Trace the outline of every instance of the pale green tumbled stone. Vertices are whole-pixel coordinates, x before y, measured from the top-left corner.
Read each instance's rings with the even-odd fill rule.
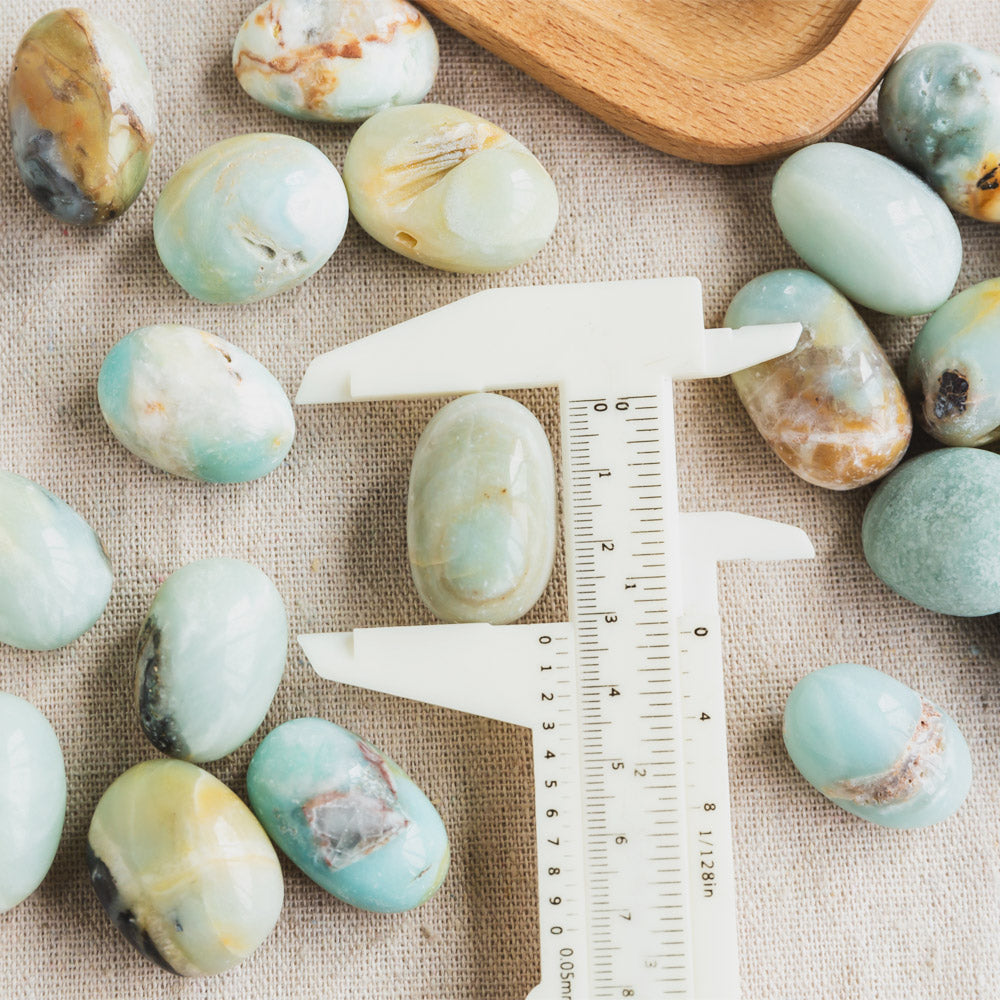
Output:
[[[1000,435],[1000,278],[994,278],[967,289],[944,304],[930,317],[916,338],[909,357],[908,380],[919,420],[933,437],[948,445],[980,446],[995,441]]]
[[[798,682],[788,699],[784,715],[784,741],[792,761],[807,781],[840,807],[873,823],[892,828],[916,828],[936,823],[952,815],[963,803],[971,785],[972,767],[967,743],[952,718],[902,683],[870,667],[847,663],[831,665],[811,673]]]
[[[921,179],[887,158],[865,149],[834,142],[821,142],[794,152],[777,171],[772,186],[772,206],[785,238],[808,265],[857,303],[888,314],[911,315],[933,311],[945,301],[953,288],[963,260],[959,230],[946,204]]]
[[[280,864],[269,839],[250,809],[222,782],[196,765],[182,761],[159,759],[138,764],[117,778],[103,794],[94,812],[88,834],[87,855],[92,884],[111,921],[140,953],[170,972],[186,976],[203,976],[225,972],[252,954],[274,928],[283,905],[284,887]]]
[[[556,537],[555,478],[550,446],[540,423],[524,406],[507,397],[485,392],[460,397],[442,408],[427,425],[418,441],[411,468],[407,513],[408,550],[413,578],[420,596],[435,615],[447,622],[509,623],[524,615],[541,596],[552,570]]]
[[[65,646],[87,631],[101,615],[111,594],[112,574],[107,554],[93,529],[71,507],[35,482],[12,473],[0,470],[0,641],[22,649],[47,650]]]
[[[326,263],[343,238],[348,214],[346,192],[337,169],[319,149],[304,140],[280,134],[247,134],[226,139],[198,153],[178,169],[162,189],[153,217],[154,240],[162,263],[175,280],[192,296],[211,303],[243,303],[256,301],[291,288],[306,280]]]
[[[246,482],[270,473],[287,456],[294,436],[294,418],[289,400],[274,376],[249,354],[225,340],[192,327],[169,324],[139,328],[121,339],[106,356],[98,377],[98,398],[102,414],[116,438],[137,456],[174,475],[217,483]]]
[[[249,15],[235,38],[232,64],[239,83],[250,96],[273,110],[299,119],[337,122],[360,121],[388,107],[421,102],[433,84],[438,65],[438,49],[434,32],[426,18],[406,0],[266,0]]]
[[[155,747],[168,755],[199,762],[216,760],[241,746],[263,721],[283,675],[287,655],[288,623],[283,599],[271,579],[253,565],[236,559],[218,558],[195,561],[176,571],[160,586],[140,633],[135,671],[135,699],[142,730]]]
[[[930,452],[903,463],[882,482],[866,508],[862,525],[862,544],[870,567],[886,585],[905,598],[930,610],[958,616],[981,616],[1000,612],[1000,456],[983,450],[957,447]]]
[[[461,109],[434,103],[386,109],[369,119],[356,132],[349,145],[343,169],[352,214],[366,232],[391,250],[433,267],[455,272],[487,272],[509,268],[529,260],[551,237],[558,217],[558,198],[553,180],[528,149],[496,125]]]
[[[37,888],[50,868],[61,839],[66,805],[66,782],[63,758],[57,736],[45,716],[25,700],[9,693],[0,693],[0,915],[17,905]]]

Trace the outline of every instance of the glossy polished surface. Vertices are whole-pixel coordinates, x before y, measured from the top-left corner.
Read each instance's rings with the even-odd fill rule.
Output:
[[[555,480],[551,450],[543,429],[532,413],[511,398],[489,393],[478,393],[460,397],[438,411],[421,434],[412,461],[407,507],[407,532],[410,567],[419,595],[432,612],[446,622],[509,623],[524,615],[542,595],[551,574],[556,541]]]
[[[978,446],[988,444],[1000,438],[1000,279],[991,279],[967,289],[947,302],[931,316],[916,338],[909,357],[908,381],[916,412],[923,425],[934,438],[948,445]]]
[[[434,806],[402,769],[369,743],[345,729],[323,719],[303,718],[286,722],[268,734],[255,752],[247,776],[247,789],[252,808],[277,845],[308,876],[340,900],[363,909],[381,912],[401,912],[425,903],[440,887],[449,868],[450,852],[446,831]]]
[[[156,250],[169,273],[191,296],[212,303],[241,303],[257,301],[299,285],[325,264],[342,240],[347,220],[347,197],[339,173],[326,156],[310,143],[288,135],[252,134],[225,139],[192,157],[167,182],[157,203],[153,221]]]
[[[958,616],[980,616],[1000,612],[1000,456],[979,449],[951,448],[929,452],[902,464],[878,487],[865,512],[862,527],[862,542],[869,565],[886,585],[907,599],[930,610]]]
[[[951,207],[968,216],[995,223],[1000,219],[1000,56],[962,43],[939,42],[919,46],[903,55],[886,73],[878,98],[879,123],[893,153],[928,181]]]
[[[263,829],[240,799],[215,777],[194,765],[181,761],[160,759],[137,764],[114,781],[98,802],[88,834],[88,862],[94,889],[111,920],[138,951],[168,971],[189,977],[221,973],[247,958],[271,932],[281,912],[284,888],[279,861]]]
[[[112,577],[108,556],[93,529],[72,508],[37,483],[7,471],[0,471],[0,641],[22,649],[47,650],[67,645],[88,630],[101,615],[111,595]]]
[[[910,411],[900,385],[882,349],[850,303],[825,280],[805,270],[783,270],[756,277],[737,293],[726,314],[725,324],[730,327],[799,321],[804,331],[792,352],[732,375],[734,386],[755,425],[783,463],[808,482],[834,490],[857,488],[883,476],[900,461],[909,443],[912,426]]]
[[[98,383],[98,398],[103,416],[117,439],[140,458],[174,475],[211,482],[244,482],[264,476],[279,465],[290,449],[294,435],[294,419],[290,403],[279,383],[260,363],[232,343],[192,327],[176,325],[141,327],[120,340],[109,352],[101,368]]]
[[[468,112],[443,105],[425,104],[384,110],[361,125],[350,142],[344,164],[344,177],[354,218],[373,238],[396,252],[433,267],[456,272],[487,272],[513,267],[533,257],[551,237],[558,215],[558,197],[552,179],[528,149],[494,124]]]
[[[165,754],[198,762],[215,760],[242,746],[264,719],[284,672],[289,626],[283,601],[273,582],[255,566],[235,559],[218,558],[192,562],[173,573],[159,588],[140,632],[135,672],[135,697],[141,728],[154,746]]]
[[[8,96],[8,108],[15,159],[23,181],[42,207],[65,223],[88,225],[108,222],[124,212],[138,195],[146,179],[157,126],[152,83],[145,63],[132,38],[105,17],[75,8],[55,10],[32,24],[15,53]]]
[[[923,181],[894,162],[869,150],[834,142],[821,142],[795,152],[780,166],[772,185],[772,205],[779,225],[786,239],[812,270],[826,278],[852,301],[882,312],[897,315],[913,315],[933,311],[945,301],[954,286],[962,261],[961,239],[955,222],[946,205]]]
[[[435,34],[425,16],[404,0],[266,0],[249,15],[237,34],[233,51],[233,69],[242,87],[254,99],[276,111],[300,119],[337,122],[359,121],[391,106],[421,102],[433,83],[439,62]]]
[[[0,693],[0,915],[15,906],[35,891],[49,870],[59,845],[63,828],[66,803],[66,781],[64,763],[57,736],[45,716],[27,701],[8,693]]]
[[[918,828],[944,820],[959,808],[970,789],[972,766],[967,743],[951,718],[907,686],[875,669],[854,664],[837,664],[809,673],[793,688],[784,712],[784,741],[792,761],[807,781],[840,807],[874,823],[893,828]]]

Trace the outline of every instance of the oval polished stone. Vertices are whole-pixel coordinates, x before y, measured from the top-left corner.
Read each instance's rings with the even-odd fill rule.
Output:
[[[945,301],[954,286],[962,262],[962,245],[957,226],[946,205],[923,181],[894,162],[869,150],[835,142],[822,142],[796,151],[780,166],[772,185],[772,205],[779,225],[787,241],[805,262],[853,301],[881,312],[897,315],[913,315],[932,311]]]
[[[784,270],[761,275],[742,288],[734,298],[724,319],[727,327],[800,321],[804,330],[795,348],[789,353],[732,375],[736,391],[762,436],[790,469],[808,482],[831,489],[852,489],[882,477],[901,460],[911,437],[912,421],[904,393],[883,351],[851,304],[824,279],[803,270]]]
[[[60,842],[64,821],[66,801],[66,782],[63,758],[57,736],[45,716],[24,699],[8,693],[0,693],[0,914],[9,910],[35,891],[49,870]]]
[[[318,718],[299,718],[278,726],[261,742],[250,763],[246,782],[250,805],[277,845],[305,874],[332,895],[353,906],[376,912],[403,912],[425,903],[440,887],[449,868],[450,850],[446,831],[437,810],[401,768],[366,741],[334,723]]]
[[[962,292],[947,302],[931,316],[916,338],[909,357],[908,382],[921,423],[934,438],[948,445],[979,446],[1000,439],[1000,278],[982,282]]]
[[[405,0],[266,0],[249,15],[237,34],[233,51],[233,68],[241,87],[253,98],[275,111],[300,119],[337,122],[360,121],[390,106],[412,104],[422,101],[433,84],[438,65],[438,49],[434,32],[426,18]]]
[[[267,938],[280,916],[284,891],[280,862],[266,834],[244,803],[218,779],[195,765],[183,761],[158,759],[138,764],[116,779],[99,800],[89,829],[87,854],[93,888],[113,923],[139,952],[173,974],[202,977],[223,972],[247,958]]]
[[[172,573],[158,590],[140,632],[135,672],[135,699],[141,727],[152,744],[165,754],[198,762],[217,760],[241,746],[262,723],[283,675],[287,653],[288,625],[284,602],[272,581],[254,565],[234,559],[218,558],[195,561]]]
[[[8,95],[8,108],[15,161],[25,184],[44,209],[65,223],[88,225],[108,222],[123,213],[134,201],[146,181],[157,124],[152,84],[144,59],[130,36],[107,18],[75,8],[54,10],[37,21],[26,33],[15,54]]]
[[[10,472],[0,471],[0,641],[27,650],[49,650],[67,645],[88,630],[101,615],[111,594],[112,575],[107,553],[93,529],[71,507],[38,484]]]
[[[436,616],[447,622],[510,623],[525,614],[542,595],[552,571],[556,538],[555,478],[551,450],[544,430],[531,412],[511,398],[485,392],[463,396],[442,407],[427,424],[417,444],[412,463],[407,504],[408,551],[412,575],[420,597]]]
[[[154,238],[161,261],[175,280],[193,297],[212,303],[243,303],[256,301],[297,286],[321,268],[342,241],[348,214],[346,193],[340,175],[326,156],[310,143],[288,135],[252,134],[228,138],[196,154],[171,177],[161,192],[154,214]]]
[[[886,585],[907,599],[930,610],[958,616],[980,616],[1000,612],[1000,456],[982,450],[957,447],[930,452],[904,463],[882,482],[869,503],[862,523],[862,541],[868,564]]]
[[[960,807],[970,789],[972,770],[967,743],[951,718],[904,684],[872,668],[853,664],[834,664],[807,674],[792,690],[784,712],[784,743],[794,764],[806,780],[839,807],[881,826],[907,829],[927,826],[947,818]]]
[[[291,447],[295,428],[291,405],[279,382],[260,363],[233,344],[192,327],[177,325],[159,325],[139,328],[120,340],[108,353],[98,377],[98,398],[102,414],[116,438],[135,455],[174,475],[216,483],[245,482],[266,475],[279,465]]]
[[[878,99],[878,120],[892,152],[929,182],[951,207],[968,216],[992,222],[1000,222],[1000,56],[962,43],[939,42],[918,46],[901,57],[884,77]]]
[[[365,231],[389,249],[433,267],[455,272],[489,272],[513,267],[533,257],[550,238],[558,217],[558,197],[552,179],[530,151],[497,126],[473,114],[445,105],[425,104],[385,110],[366,121],[351,140],[343,166],[352,214]]]

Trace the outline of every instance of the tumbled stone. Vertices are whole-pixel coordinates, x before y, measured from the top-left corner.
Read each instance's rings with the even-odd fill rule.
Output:
[[[0,914],[9,910],[33,893],[47,874],[60,843],[66,807],[66,781],[64,764],[58,738],[45,716],[24,699],[8,693],[0,693]]]
[[[388,107],[421,102],[434,82],[438,64],[438,49],[434,32],[426,18],[406,0],[266,0],[249,15],[237,34],[233,51],[233,68],[239,82],[251,97],[275,111],[300,119],[337,122],[360,121]]]
[[[552,570],[556,537],[555,482],[551,451],[544,430],[531,412],[511,398],[484,392],[457,398],[437,412],[425,428],[417,444],[412,463],[407,504],[408,551],[412,575],[419,595],[434,614],[446,622],[510,623],[525,614],[543,594]]]
[[[139,952],[169,972],[187,976],[206,976],[226,971],[252,954],[274,928],[282,908],[284,888],[280,865],[269,839],[251,812],[231,790],[209,773],[185,761],[159,759],[137,764],[114,781],[99,800],[89,828],[87,852],[91,878],[96,893],[113,923]]]
[[[838,806],[878,825],[895,828],[918,828],[944,820],[961,806],[971,785],[971,759],[966,741],[950,716],[902,683],[870,667],[847,663],[831,665],[806,675],[793,689],[784,712],[784,743],[793,762],[805,779]]]
[[[779,226],[791,246],[808,265],[854,302],[891,315],[912,315],[929,312],[941,305],[952,291],[961,266],[962,246],[958,227],[944,202],[919,178],[890,159],[865,149],[836,142],[821,142],[801,149],[789,156],[776,173],[772,188],[772,204]]]
[[[37,21],[25,34],[15,54],[8,96],[8,107],[15,162],[25,184],[44,209],[65,223],[89,225],[107,222],[122,214],[134,201],[146,181],[157,124],[152,84],[145,62],[131,37],[106,17],[75,8],[54,10]]]
[[[882,477],[900,461],[911,438],[911,415],[901,387],[883,351],[851,304],[824,279],[803,270],[784,270],[761,275],[742,288],[734,298],[724,319],[728,327],[800,321],[804,332],[792,352],[732,375],[734,386],[755,425],[783,463],[809,483],[836,490],[856,488]]]
[[[437,268],[459,272],[487,272],[509,268],[527,261],[543,247],[553,232],[558,214],[558,198],[552,179],[528,149],[497,126],[463,110],[434,103],[386,109],[363,123],[350,142],[344,164],[344,178],[354,219],[375,239],[397,253]]]
[[[287,653],[288,623],[283,601],[273,582],[256,567],[236,559],[218,558],[195,561],[172,573],[158,590],[140,632],[135,670],[135,698],[142,730],[153,745],[165,754],[197,762],[217,760],[241,746],[263,721],[283,675]]]
[[[437,810],[401,768],[366,741],[334,723],[319,718],[300,718],[281,724],[264,738],[251,760],[246,787],[253,810],[281,850],[311,879],[340,900],[362,909],[380,912],[403,912],[425,903],[440,887],[449,867],[450,851],[446,831]]]
[[[178,325],[161,325],[139,328],[120,340],[108,353],[98,377],[98,398],[102,414],[116,438],[138,457],[174,475],[216,483],[245,482],[266,475],[279,465],[290,449],[294,435],[294,419],[290,403],[280,384],[259,362],[235,345],[196,328]]]

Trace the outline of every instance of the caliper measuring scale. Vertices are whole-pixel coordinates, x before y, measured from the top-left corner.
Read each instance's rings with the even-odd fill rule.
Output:
[[[529,727],[532,732],[536,818],[541,978],[530,1000],[602,1000],[606,998],[739,1000],[736,915],[716,565],[719,560],[809,558],[814,552],[806,535],[795,527],[732,513],[679,513],[672,400],[672,380],[726,375],[792,350],[802,330],[798,323],[705,331],[700,282],[688,277],[488,290],[319,356],[303,376],[297,404],[453,395],[467,392],[557,386],[561,422],[562,496],[570,622],[535,625],[439,625],[368,629],[298,637],[313,667],[326,678]]]

